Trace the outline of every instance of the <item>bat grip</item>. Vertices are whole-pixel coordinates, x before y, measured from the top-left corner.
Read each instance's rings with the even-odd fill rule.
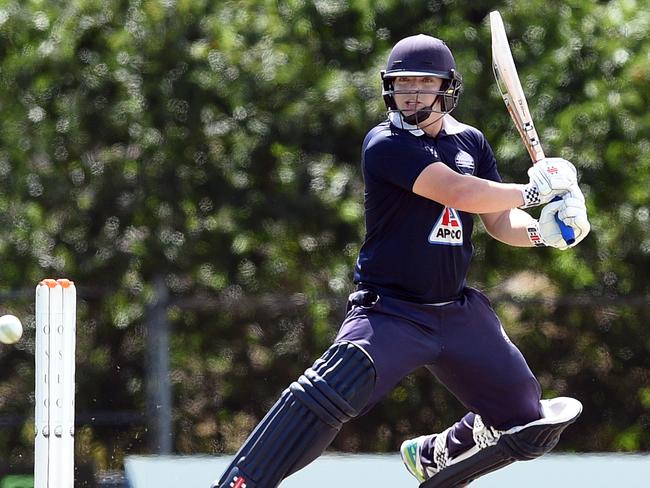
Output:
[[[575,234],[573,228],[567,225],[560,219],[557,213],[555,215],[555,219],[561,231],[562,236],[567,245],[572,245],[575,241]],[[557,201],[562,199],[559,197],[555,197],[552,201]]]

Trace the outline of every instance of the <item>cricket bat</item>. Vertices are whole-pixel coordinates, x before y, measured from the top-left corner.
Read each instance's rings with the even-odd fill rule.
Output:
[[[491,11],[490,16],[490,22],[493,69],[497,85],[510,115],[529,154],[531,159],[534,164],[545,158],[544,152],[529,109],[527,102],[514,62],[502,19],[498,11]],[[555,219],[561,230],[563,238],[567,244],[572,244],[575,240],[575,235],[573,229],[562,222],[556,213]]]

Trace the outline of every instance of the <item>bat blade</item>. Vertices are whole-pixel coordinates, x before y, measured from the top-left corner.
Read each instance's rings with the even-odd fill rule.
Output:
[[[545,157],[541,143],[533,122],[527,102],[516,68],[512,55],[502,19],[498,11],[492,11],[490,15],[490,24],[492,39],[492,49],[493,69],[497,83],[503,99],[516,127],[533,162],[536,163]]]
[[[502,19],[498,11],[490,12],[491,45],[492,51],[493,69],[497,85],[510,115],[529,154],[531,159],[534,164],[545,158],[544,152],[531,115],[512,55]],[[566,244],[572,244],[575,240],[575,234],[572,228],[566,225],[556,213],[555,219],[559,226]]]

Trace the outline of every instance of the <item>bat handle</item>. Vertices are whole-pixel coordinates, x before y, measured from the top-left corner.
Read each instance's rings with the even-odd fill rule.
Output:
[[[567,225],[560,219],[557,213],[555,215],[555,219],[561,231],[562,236],[568,246],[575,242],[575,234],[573,228]],[[552,201],[557,201],[562,199],[559,197],[555,197]]]

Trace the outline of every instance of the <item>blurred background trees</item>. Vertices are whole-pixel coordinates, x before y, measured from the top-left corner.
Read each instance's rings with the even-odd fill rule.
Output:
[[[0,451],[8,460],[30,459],[33,445],[33,286],[45,276],[73,278],[79,291],[77,376],[78,456],[102,468],[119,467],[126,453],[148,453],[145,378],[146,323],[156,296],[154,283],[163,283],[169,298],[171,380],[173,391],[173,450],[181,454],[233,452],[283,388],[318,357],[337,332],[351,284],[352,269],[363,234],[363,189],[358,156],[365,132],[385,116],[378,78],[390,48],[400,38],[422,32],[446,39],[466,83],[456,117],[485,131],[498,157],[505,181],[523,181],[529,162],[494,84],[490,63],[488,12],[498,8],[504,17],[522,80],[547,154],[567,157],[578,167],[594,230],[578,248],[568,251],[512,249],[490,239],[479,226],[471,283],[489,293],[512,339],[520,346],[548,396],[571,394],[585,403],[583,418],[563,436],[563,449],[590,451],[650,450],[650,227],[650,118],[647,113],[650,90],[650,1],[512,1],[443,0],[317,1],[95,0],[53,1],[0,1],[0,312],[20,315],[28,329],[18,346],[0,348]],[[442,428],[463,413],[459,404],[424,371],[408,377],[372,413],[347,425],[332,447],[340,450],[394,451],[404,436]]]

